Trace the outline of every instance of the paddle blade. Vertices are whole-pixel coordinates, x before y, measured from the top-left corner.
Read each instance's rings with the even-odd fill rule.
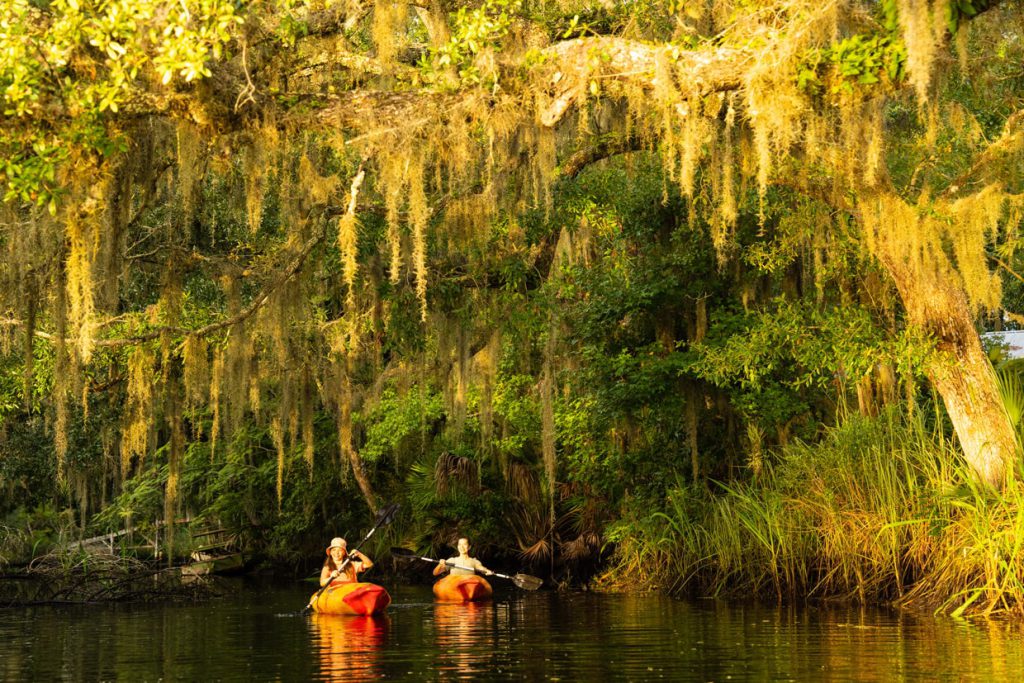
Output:
[[[400,508],[400,504],[396,503],[393,503],[378,511],[375,523],[375,527],[383,526],[390,523],[393,519],[395,515]]]
[[[543,580],[537,577],[523,574],[517,574],[512,577],[513,583],[519,588],[532,591],[539,589],[543,582]]]
[[[419,556],[413,551],[398,547],[390,548],[391,555],[399,559],[410,560],[419,559]]]

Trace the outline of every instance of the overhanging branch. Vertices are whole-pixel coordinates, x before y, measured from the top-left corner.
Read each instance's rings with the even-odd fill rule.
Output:
[[[97,340],[94,345],[98,348],[115,349],[144,343],[155,340],[165,334],[176,336],[205,336],[242,322],[251,317],[265,305],[275,291],[279,289],[291,278],[299,272],[310,253],[325,236],[325,230],[321,229],[313,237],[306,241],[284,271],[254,299],[252,303],[234,316],[212,323],[197,329],[191,329],[173,326],[164,326],[153,328],[146,333],[115,339]],[[24,327],[24,321],[13,318],[0,318],[0,325]],[[52,342],[56,339],[55,335],[37,329],[34,333],[36,338]],[[72,339],[65,342],[71,345]]]

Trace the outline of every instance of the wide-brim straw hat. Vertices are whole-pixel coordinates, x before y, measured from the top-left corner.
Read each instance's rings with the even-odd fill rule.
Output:
[[[332,538],[332,540],[330,545],[326,548],[326,553],[329,554],[332,549],[337,547],[341,549],[346,550],[345,542],[343,538],[339,537]]]

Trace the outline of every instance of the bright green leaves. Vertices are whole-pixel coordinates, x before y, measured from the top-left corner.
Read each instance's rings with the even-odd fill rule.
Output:
[[[0,159],[0,182],[6,182],[7,186],[3,196],[3,201],[18,200],[40,206],[48,203],[51,214],[56,212],[55,196],[46,189],[54,187],[56,176],[56,168],[67,158],[67,150],[61,144],[56,144],[41,137],[37,137],[27,141],[31,152],[21,155],[9,155]],[[6,141],[8,134],[0,134],[0,144]]]
[[[366,431],[366,440],[360,451],[361,458],[369,462],[381,462],[387,457],[399,458],[417,452],[425,431],[444,416],[444,402],[441,394],[425,390],[412,390],[401,396],[389,386],[384,391],[379,401],[372,408],[357,415],[356,420]],[[408,442],[416,442],[414,446]]]
[[[900,16],[898,0],[883,0],[878,4],[879,21],[884,31],[873,34],[856,34],[833,44],[827,49],[809,54],[798,71],[797,80],[800,88],[809,92],[815,92],[826,86],[831,94],[852,94],[858,87],[880,84],[899,84],[907,77],[908,51],[904,38],[911,39],[915,33],[908,29],[908,18]],[[950,0],[931,9],[925,7],[916,23],[930,26],[934,24],[934,36],[923,40],[927,43],[941,41],[943,23],[950,34],[956,34],[963,24],[995,4],[995,0]]]
[[[955,34],[963,22],[976,16],[983,7],[978,7],[981,3],[974,0],[949,0],[946,6],[947,14],[947,28],[951,34]]]
[[[53,75],[60,73],[71,79],[72,88],[63,89],[62,95],[72,110],[76,108],[118,111],[119,104],[140,75],[150,68],[165,86],[177,77],[187,82],[210,74],[207,63],[222,56],[224,47],[232,38],[232,32],[242,21],[233,2],[222,0],[192,0],[188,2],[172,2],[168,0],[54,0],[42,21],[47,25],[44,36],[36,30],[30,37],[41,45],[48,56],[43,62]]]
[[[898,84],[904,79],[906,72],[907,51],[903,42],[894,36],[875,34],[871,35],[857,34],[834,44],[830,48],[810,54],[797,73],[798,86],[806,92],[818,92],[827,82],[829,94],[852,94],[857,87],[881,84]]]
[[[878,363],[890,363],[902,373],[920,372],[933,347],[933,343],[916,329],[910,328],[894,334],[879,327],[867,310],[853,305],[824,310],[808,302],[794,302],[779,297],[771,305],[758,312],[723,312],[716,314],[707,340],[694,346],[695,355],[691,371],[716,386],[760,390],[775,383],[797,391],[807,387],[827,388],[837,378],[854,382],[869,374]]]
[[[855,35],[833,46],[829,56],[831,63],[835,66],[838,82],[833,88],[851,90],[851,81],[864,85],[876,84],[885,79],[892,83],[899,81],[903,75],[906,58],[906,50],[902,42],[896,41],[889,37],[875,34],[871,36]]]
[[[991,0],[949,0],[944,6],[946,25],[949,32],[954,35],[964,21],[972,18],[992,4]],[[891,32],[899,30],[899,13],[896,0],[882,0],[881,4],[882,18],[882,23],[885,29]]]
[[[236,3],[229,0],[55,0],[44,6],[24,0],[0,0],[0,92],[4,124],[0,133],[0,154],[3,158],[4,199],[47,204],[55,212],[59,169],[75,151],[104,156],[119,148],[116,131],[108,129],[104,117],[119,113],[135,88],[157,81],[167,86],[177,79],[187,82],[210,75],[209,61],[219,59],[241,21]]]
[[[462,6],[452,18],[451,37],[448,42],[430,53],[421,65],[427,81],[436,82],[445,71],[454,70],[458,75],[458,82],[455,87],[483,84],[493,86],[497,84],[497,73],[485,73],[477,59],[485,50],[497,46],[508,33],[515,19],[522,9],[522,0],[486,0],[480,8],[469,10]]]
[[[3,96],[3,116],[20,116],[30,113],[36,107],[39,100],[38,90],[41,82],[45,77],[44,62],[36,54],[35,46],[27,38],[32,28],[38,21],[39,12],[31,7],[25,0],[5,0],[0,8],[0,90]]]
[[[231,38],[231,31],[244,20],[236,14],[235,3],[222,0],[200,0],[190,3],[175,3],[167,8],[166,22],[161,29],[151,28],[148,34],[149,40],[158,47],[152,61],[164,85],[177,76],[188,82],[211,75],[205,63],[211,58],[220,60],[224,46]]]
[[[890,32],[894,32],[898,30],[899,26],[898,15],[897,0],[882,0],[881,4],[882,18],[882,23],[885,29]]]
[[[886,32],[869,34],[856,34],[843,39],[822,50],[815,50],[808,54],[797,72],[797,86],[806,92],[815,93],[827,88],[829,95],[852,94],[861,87],[882,84],[892,85],[901,83],[906,77],[907,51],[905,44],[898,34],[900,29],[897,0],[884,0],[880,3],[881,23]]]

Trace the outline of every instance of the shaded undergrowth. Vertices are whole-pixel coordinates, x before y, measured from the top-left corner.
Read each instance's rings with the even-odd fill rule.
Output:
[[[87,604],[105,602],[149,602],[194,600],[211,597],[219,593],[212,577],[204,576],[184,575],[179,568],[146,563],[130,557],[111,555],[96,555],[64,548],[37,557],[27,566],[7,569],[0,574],[0,607],[69,604]]]

